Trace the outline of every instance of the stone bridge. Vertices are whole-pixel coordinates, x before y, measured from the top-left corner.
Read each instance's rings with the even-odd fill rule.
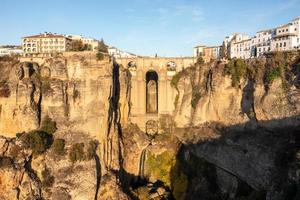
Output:
[[[175,108],[174,105],[175,98],[177,93],[175,89],[171,87],[171,82],[172,78],[175,74],[183,69],[192,65],[196,62],[196,58],[184,57],[171,58],[151,57],[140,57],[138,58],[126,58],[116,59],[116,62],[126,68],[128,68],[132,75],[131,82],[131,111],[130,118],[131,122],[137,124],[141,129],[149,134],[158,133],[160,117],[168,115],[172,115]]]

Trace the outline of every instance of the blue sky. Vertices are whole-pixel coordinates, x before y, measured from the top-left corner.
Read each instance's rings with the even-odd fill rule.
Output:
[[[225,1],[217,0],[106,0],[0,0],[0,44],[19,44],[22,36],[40,33],[45,31],[61,33],[79,34],[105,40],[106,43],[140,55],[153,55],[157,53],[161,56],[179,56],[192,55],[192,47],[199,44],[216,45],[220,44],[225,36],[233,32],[242,32],[252,35],[259,30],[274,27],[287,22],[300,15],[300,0],[229,0]]]

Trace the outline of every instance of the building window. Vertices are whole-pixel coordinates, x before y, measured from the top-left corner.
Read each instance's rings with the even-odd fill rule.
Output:
[[[280,43],[280,47],[282,47],[282,43]]]
[[[286,47],[286,43],[285,41],[283,46]]]

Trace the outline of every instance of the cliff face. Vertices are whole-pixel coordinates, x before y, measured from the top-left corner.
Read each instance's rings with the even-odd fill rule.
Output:
[[[64,140],[66,153],[58,159],[51,151],[47,154],[32,157],[31,152],[23,158],[27,161],[20,161],[15,155],[3,155],[1,157],[9,159],[14,167],[13,169],[7,168],[3,169],[0,177],[8,177],[1,180],[3,187],[1,194],[6,195],[6,191],[13,191],[11,196],[3,197],[5,199],[23,199],[30,198],[61,199],[63,195],[67,199],[93,199],[97,197],[101,176],[112,170],[119,170],[122,154],[122,140],[119,136],[121,131],[121,122],[126,123],[129,110],[129,77],[127,71],[120,68],[107,58],[102,61],[97,61],[95,55],[74,55],[59,56],[36,62],[21,62],[16,60],[1,62],[1,73],[8,76],[1,76],[0,115],[0,134],[9,137],[16,137],[16,134],[41,129],[42,123],[45,118],[49,118],[55,121],[57,129],[53,138]],[[20,195],[28,189],[21,187],[26,183],[26,168],[24,169],[25,162],[29,165],[36,174],[37,180],[41,181],[42,171],[49,170],[55,178],[55,183],[50,189],[44,187],[40,184],[36,185],[36,193]],[[68,158],[74,144],[84,144],[84,151],[88,151],[91,141],[96,141],[98,148],[91,161],[84,161],[74,165]],[[6,149],[6,145],[17,142],[20,151],[25,148],[18,137],[13,141],[5,142],[2,148]],[[9,182],[15,179],[8,178],[15,176],[22,173],[16,183]],[[124,114],[120,114],[121,109]],[[8,196],[12,192],[7,192]]]
[[[299,192],[299,131],[300,94],[299,89],[299,60],[297,55],[289,55],[274,56],[264,60],[243,61],[239,60],[223,63],[197,64],[182,71],[173,77],[172,84],[178,94],[174,100],[175,108],[173,116],[167,116],[168,123],[173,127],[164,129],[162,115],[159,124],[162,134],[152,136],[140,130],[138,126],[130,123],[130,72],[107,58],[97,62],[95,54],[69,53],[46,59],[0,61],[0,109],[0,135],[6,136],[0,138],[0,192],[0,199],[151,199],[286,199],[297,199]]]
[[[266,86],[264,74],[266,61],[259,61],[259,63],[248,63],[249,69],[254,71],[248,73],[256,73],[249,77],[241,78],[240,83],[233,88],[231,74],[227,75],[224,64],[196,65],[196,67],[188,69],[180,74],[179,80],[176,84],[178,92],[178,99],[176,102],[175,120],[178,127],[184,127],[201,124],[207,122],[217,122],[226,125],[233,125],[245,123],[251,121],[258,122],[261,126],[264,121],[275,119],[280,119],[292,117],[298,115],[300,110],[299,105],[299,91],[296,83],[298,74],[292,74],[288,83],[279,76]],[[290,121],[291,124],[298,123],[298,120],[294,121]],[[287,125],[288,121],[284,121],[284,125]]]

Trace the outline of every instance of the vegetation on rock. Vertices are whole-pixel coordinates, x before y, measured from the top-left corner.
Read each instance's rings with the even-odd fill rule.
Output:
[[[69,158],[71,162],[81,161],[85,160],[84,145],[84,143],[76,143],[72,145],[70,150],[69,151]]]
[[[240,59],[235,59],[230,61],[226,64],[224,69],[225,73],[226,74],[231,76],[232,84],[233,87],[235,87],[239,86],[240,82],[240,80],[246,76],[247,70],[247,66],[244,60]]]
[[[200,86],[198,85],[194,85],[192,89],[192,97],[191,102],[192,108],[193,108],[195,109],[201,97],[200,92]]]
[[[41,174],[42,174],[42,186],[47,188],[52,187],[55,181],[55,178],[51,173],[50,169],[46,168],[45,167],[45,171],[44,169]]]
[[[6,98],[10,97],[11,92],[8,85],[6,81],[1,81],[0,84],[0,97],[4,97]]]
[[[89,160],[93,159],[94,158],[96,154],[96,150],[98,145],[98,142],[93,140],[89,142],[86,153],[86,159]]]
[[[65,153],[65,140],[61,139],[55,139],[51,147],[52,148],[54,153],[57,155],[63,156]]]
[[[97,60],[102,60],[104,59],[104,55],[108,53],[108,46],[104,43],[103,38],[100,42],[98,47],[98,51],[96,55]]]
[[[48,115],[46,115],[42,122],[42,124],[40,130],[41,130],[50,134],[54,134],[55,133],[57,129],[56,124],[56,122],[51,119]]]
[[[34,155],[38,155],[44,153],[51,145],[53,141],[53,136],[50,134],[44,131],[40,130],[35,130],[30,132],[29,132],[22,135],[20,138],[25,148],[31,149]]]
[[[171,185],[170,175],[171,169],[174,166],[175,162],[175,153],[171,151],[166,151],[161,154],[156,156],[149,152],[146,157],[146,162],[145,166],[146,168],[145,173],[147,177],[152,177],[163,182],[165,186],[170,187]]]

